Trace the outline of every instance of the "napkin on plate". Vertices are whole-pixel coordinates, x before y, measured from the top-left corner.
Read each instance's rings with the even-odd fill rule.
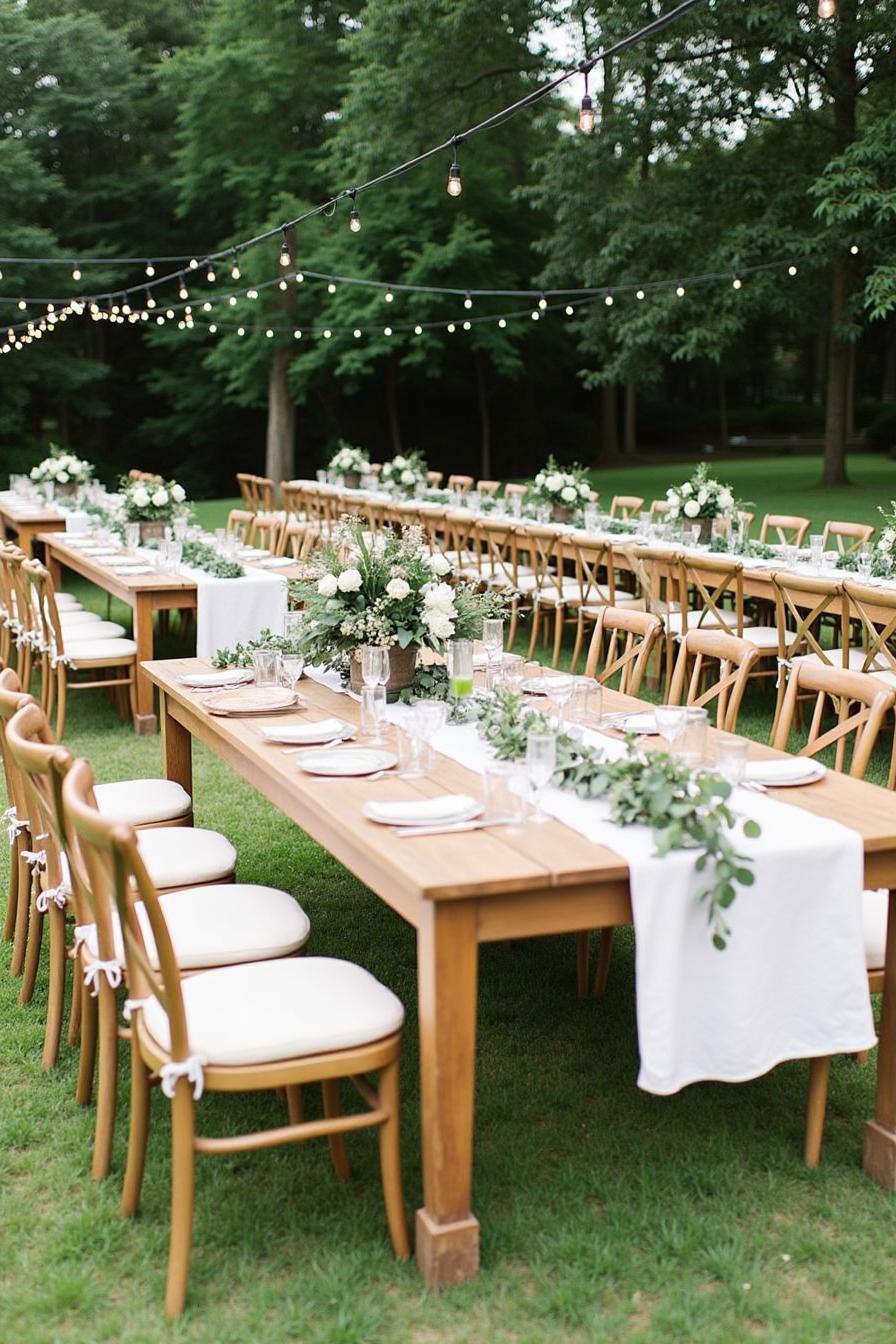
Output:
[[[307,742],[316,744],[323,738],[329,739],[339,736],[346,728],[346,724],[338,718],[332,718],[312,723],[279,727],[271,726],[262,728],[262,736],[267,740],[280,742],[301,744]]]
[[[368,816],[375,820],[391,824],[430,824],[454,821],[467,816],[478,804],[472,796],[459,794],[415,801],[385,802],[369,802],[366,809]]]
[[[776,783],[789,783],[807,779],[817,772],[817,763],[808,758],[795,758],[786,760],[771,760],[748,763],[745,776],[748,781],[772,785]]]

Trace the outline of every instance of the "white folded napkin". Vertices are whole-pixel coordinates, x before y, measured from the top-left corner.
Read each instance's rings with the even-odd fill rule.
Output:
[[[286,567],[293,566],[296,562],[290,557],[271,557],[260,561],[260,567],[267,569]]]
[[[633,713],[615,725],[623,731],[640,732],[650,734],[659,734],[655,716],[652,711]]]
[[[252,671],[248,669],[226,669],[185,675],[178,678],[181,684],[194,688],[209,688],[226,687],[240,684],[255,679]]]
[[[809,778],[817,773],[817,764],[809,758],[794,758],[785,760],[770,760],[751,763],[747,765],[745,777],[748,781],[773,785],[777,783],[789,783]]]
[[[376,820],[392,824],[428,824],[451,821],[467,815],[477,805],[475,799],[468,795],[459,794],[415,801],[385,802],[370,802],[366,809],[368,816]]]
[[[281,742],[294,742],[298,744],[305,742],[315,743],[341,735],[346,728],[346,724],[338,718],[331,718],[307,724],[278,727],[266,727],[262,729],[262,735],[266,740]]]

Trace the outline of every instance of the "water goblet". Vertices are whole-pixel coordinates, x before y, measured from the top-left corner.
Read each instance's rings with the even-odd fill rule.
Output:
[[[422,756],[424,768],[429,770],[433,763],[433,738],[447,724],[448,708],[447,702],[431,699],[425,699],[417,702],[415,706],[420,735],[423,745]]]
[[[857,562],[859,571],[863,577],[869,577],[871,574],[874,555],[874,549],[872,545],[866,542],[860,546],[857,555]]]
[[[572,676],[564,674],[551,677],[548,683],[550,696],[557,709],[557,728],[559,732],[563,732],[564,720],[564,708],[571,698],[574,690],[574,680]]]
[[[659,705],[654,707],[654,715],[658,729],[666,741],[670,752],[674,754],[676,750],[676,745],[685,728],[686,712],[684,707],[676,705]]]
[[[482,638],[487,660],[487,679],[486,690],[493,691],[503,652],[504,622],[502,618],[484,618],[483,623],[483,631]]]
[[[682,762],[692,768],[702,765],[705,757],[708,726],[708,714],[706,708],[690,706],[685,709],[685,718],[677,753]]]
[[[536,823],[542,823],[550,819],[542,807],[542,798],[544,789],[552,777],[556,766],[556,734],[552,732],[530,731],[527,737],[526,758],[526,771],[534,794],[535,812],[532,820]]]
[[[366,697],[368,709],[368,721],[373,724],[372,740],[377,743],[383,742],[383,724],[385,720],[386,688],[390,673],[389,651],[386,647],[366,645],[361,648],[362,679],[364,684],[362,695],[362,712],[365,704],[365,692],[371,692]]]
[[[125,542],[128,553],[132,555],[136,553],[140,540],[140,523],[127,523],[125,527]]]
[[[486,763],[483,776],[487,820],[493,821],[499,818],[505,822],[512,833],[519,833],[526,809],[525,778],[517,763],[491,759]]]
[[[280,657],[280,679],[285,688],[296,693],[299,681],[303,675],[305,660],[304,655],[291,653],[282,653]]]
[[[171,541],[167,543],[167,564],[172,573],[177,573],[182,559],[183,547],[182,541]]]
[[[746,739],[732,734],[726,734],[715,737],[715,770],[732,785],[740,784],[745,777],[749,743]]]
[[[824,541],[823,534],[810,534],[810,561],[812,566],[817,569],[821,567],[824,548]]]
[[[522,655],[512,654],[505,654],[501,661],[500,673],[503,683],[512,694],[519,694],[525,674],[525,660]]]

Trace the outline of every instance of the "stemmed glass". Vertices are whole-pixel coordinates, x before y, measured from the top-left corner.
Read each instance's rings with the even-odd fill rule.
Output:
[[[493,690],[503,654],[504,622],[502,618],[484,618],[483,623],[483,633],[482,637],[487,660],[487,690]]]
[[[530,731],[527,737],[526,765],[529,781],[534,793],[535,805],[535,812],[532,820],[536,823],[542,823],[550,819],[542,807],[542,797],[544,789],[554,774],[556,763],[556,734],[552,732]]]
[[[870,577],[873,563],[874,550],[871,544],[866,542],[861,545],[858,552],[857,560],[859,572],[865,577]]]
[[[281,654],[280,663],[280,671],[281,681],[285,688],[296,694],[299,681],[303,674],[305,662],[304,656],[299,654]]]
[[[562,732],[564,724],[564,709],[574,692],[574,677],[565,674],[551,677],[548,683],[549,694],[557,708],[557,725],[558,731]]]
[[[390,673],[389,653],[387,648],[367,645],[361,647],[361,657],[363,688],[362,693],[362,717],[372,731],[371,740],[378,744],[383,742],[382,724],[385,716],[386,688]]]
[[[676,744],[684,729],[686,721],[686,710],[684,706],[670,705],[657,705],[654,709],[654,714],[657,726],[668,745],[670,753],[675,754]]]

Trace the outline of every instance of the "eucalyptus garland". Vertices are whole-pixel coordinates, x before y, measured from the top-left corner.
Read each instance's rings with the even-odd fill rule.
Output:
[[[751,886],[755,880],[750,858],[737,852],[732,836],[740,820],[728,804],[732,785],[711,771],[692,772],[685,764],[664,752],[638,753],[630,749],[628,757],[618,761],[606,760],[598,749],[584,745],[566,733],[557,736],[557,768],[552,783],[587,799],[603,798],[609,805],[610,820],[622,826],[640,824],[652,827],[659,857],[679,848],[697,850],[696,870],[707,875],[707,885],[699,897],[705,904],[714,947],[724,949],[731,931],[724,915],[736,898],[737,888]],[[542,713],[523,707],[523,698],[500,688],[480,710],[479,730],[500,760],[524,759],[528,734],[534,730],[552,730],[553,724]],[[742,825],[743,836],[753,839],[761,833],[758,823],[748,818]]]
[[[200,569],[214,577],[229,579],[243,577],[245,570],[240,564],[222,556],[214,546],[202,542],[185,540],[182,545],[182,564]]]
[[[450,707],[449,722],[468,723],[479,714],[480,708],[484,701],[477,695],[458,702],[451,695],[448,672],[445,664],[418,665],[412,684],[399,692],[399,702],[412,705],[418,701],[428,699],[448,702]]]
[[[774,546],[761,542],[748,539],[737,540],[729,535],[724,535],[711,538],[709,545],[709,551],[715,553],[722,553],[736,556],[757,559],[774,559],[779,553]]]
[[[891,557],[876,547],[872,553],[869,576],[879,578],[894,578],[894,566]],[[858,551],[847,551],[837,557],[836,566],[839,571],[861,574],[860,556]]]
[[[302,641],[275,634],[265,627],[257,638],[237,645],[233,649],[224,647],[216,650],[212,658],[213,667],[222,669],[237,668],[249,668],[252,664],[252,653],[261,650],[275,651],[284,654],[299,655],[303,653]]]

